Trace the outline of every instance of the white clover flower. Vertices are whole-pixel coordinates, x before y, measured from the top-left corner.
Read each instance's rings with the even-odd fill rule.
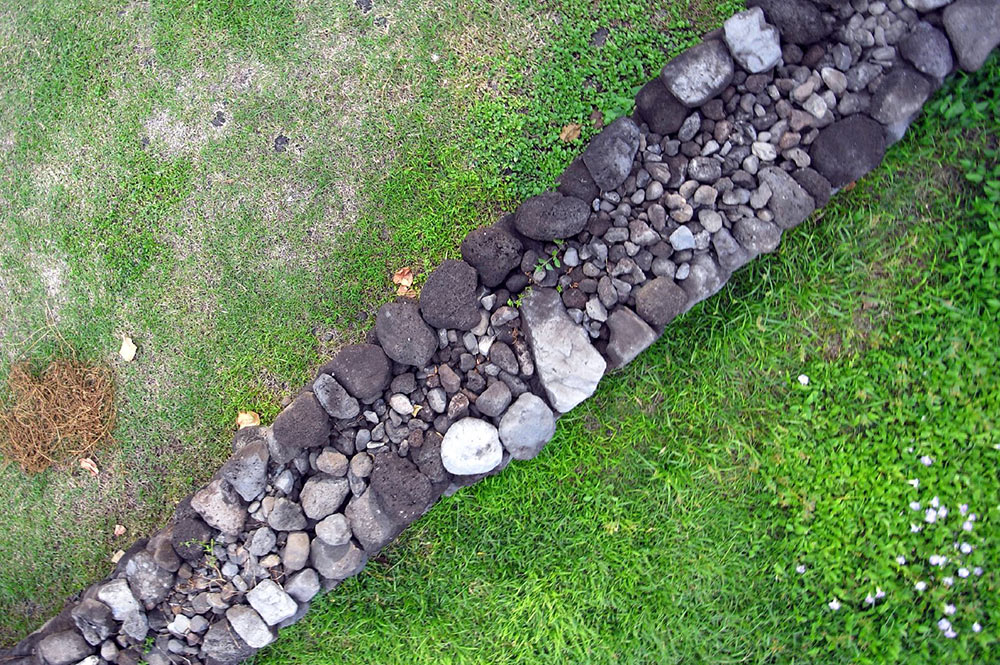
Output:
[[[940,519],[945,519],[949,512],[946,506],[942,506],[937,509],[937,517]]]
[[[920,511],[921,509],[921,504],[917,501],[911,501],[909,505],[910,509],[914,511]]]
[[[977,521],[977,515],[974,513],[970,513],[968,517],[968,521],[973,522]]]
[[[829,602],[828,605],[831,610],[836,611],[840,609],[841,605],[841,603],[835,598]]]
[[[876,590],[875,598],[878,599],[885,597],[885,593],[881,588],[877,587]]]
[[[962,523],[962,529],[967,532],[971,532],[973,528],[973,526],[972,521],[968,520]]]
[[[808,376],[804,374],[800,374],[797,379],[798,381],[801,385],[805,386],[809,385],[810,380]]]
[[[937,622],[937,626],[941,631],[945,631],[951,629],[951,623],[947,618],[942,618]]]
[[[868,594],[865,599],[864,602],[865,605],[870,605],[874,604],[875,600],[875,598],[870,594]]]
[[[961,504],[959,507],[959,511],[962,516],[966,515],[968,511],[968,504]]]
[[[930,507],[936,508],[940,505],[939,498],[938,496],[934,496],[929,503]]]
[[[949,639],[954,639],[957,635],[957,634],[953,629],[949,628],[949,629],[945,631],[944,636]]]
[[[970,572],[967,568],[963,567],[962,567],[958,569],[957,573],[960,578],[966,578],[969,576]]]
[[[911,533],[917,533],[921,531],[922,531],[923,527],[920,525],[911,523],[910,527]]]
[[[912,487],[916,489],[919,488],[920,484],[920,480],[915,478],[908,481],[907,481]]]
[[[937,511],[932,508],[927,508],[925,512],[924,521],[928,523],[932,523],[936,522],[937,518]]]
[[[943,565],[944,558],[936,554],[932,554],[928,559],[929,564],[934,566]]]
[[[927,583],[921,580],[922,581],[918,581],[914,584],[914,588],[919,592],[920,592],[924,591],[927,587]]]
[[[982,575],[983,574],[983,570],[981,567],[977,566],[973,569],[973,574],[977,577]]]
[[[924,455],[925,456],[921,456],[919,461],[925,466],[930,466],[933,464],[933,460],[930,456]]]
[[[956,610],[955,605],[951,604],[946,604],[943,611],[946,616],[951,616],[955,614]]]
[[[906,560],[905,556],[901,555],[897,556],[895,560],[896,560],[897,564],[901,566],[906,564]]]
[[[953,586],[954,582],[954,578],[950,576],[949,576],[942,578],[942,584],[947,587],[949,587]]]
[[[804,564],[800,564],[795,568],[796,572],[800,574],[804,574],[806,571],[806,567]]]
[[[960,551],[964,554],[970,554],[974,548],[968,543],[962,542],[959,547]]]
[[[975,622],[972,626],[972,628],[973,632],[977,633],[981,632],[982,628],[981,624],[979,622]]]

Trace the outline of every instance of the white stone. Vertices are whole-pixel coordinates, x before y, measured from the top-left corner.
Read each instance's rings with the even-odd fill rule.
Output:
[[[553,413],[542,399],[530,392],[525,392],[511,405],[499,423],[499,435],[504,447],[515,460],[526,460],[534,458],[555,433],[556,421]]]
[[[132,593],[125,579],[117,579],[103,585],[97,592],[97,599],[109,607],[115,620],[122,621],[131,614],[141,612],[142,608]]]
[[[503,449],[499,439],[498,430],[488,422],[468,416],[449,426],[441,445],[442,462],[446,470],[455,475],[474,475],[489,472],[498,466],[502,460]]]
[[[190,618],[183,614],[178,614],[166,627],[169,632],[178,637],[184,638],[190,627]]]
[[[775,146],[770,143],[758,141],[752,144],[752,153],[762,161],[774,161],[777,157],[777,151]]]
[[[247,645],[256,649],[262,648],[274,641],[275,636],[273,631],[256,611],[244,605],[235,605],[227,610],[226,616],[232,628]]]
[[[909,7],[921,12],[927,12],[944,6],[950,4],[953,0],[904,0]]]
[[[755,8],[735,14],[724,23],[724,38],[734,59],[745,69],[751,73],[759,73],[772,69],[781,59],[780,36],[776,27],[767,23],[760,7]]]
[[[246,597],[251,606],[256,610],[268,625],[275,625],[295,615],[298,608],[294,600],[278,584],[271,580],[264,580],[247,593]]]
[[[689,227],[681,225],[669,237],[669,242],[675,251],[681,251],[695,248],[695,241],[694,236]]]

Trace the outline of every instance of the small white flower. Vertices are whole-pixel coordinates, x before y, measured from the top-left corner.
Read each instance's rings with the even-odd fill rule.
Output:
[[[914,489],[919,488],[920,484],[920,480],[915,478],[908,481],[907,481]]]
[[[951,629],[951,622],[945,618],[941,618],[937,623],[939,630],[944,631]]]
[[[917,501],[911,501],[909,505],[910,509],[914,511],[920,511],[921,509],[921,504]]]
[[[947,616],[951,616],[955,614],[956,610],[955,605],[951,604],[946,604],[944,607],[944,614]]]
[[[806,567],[804,564],[800,564],[795,568],[796,572],[800,574],[804,574],[806,571]]]
[[[973,548],[971,545],[965,542],[962,542],[959,547],[960,551],[964,554],[969,554],[972,552]]]
[[[970,513],[967,519],[971,522],[975,522],[977,519],[977,515],[974,513]]]
[[[931,466],[933,463],[933,459],[930,457],[926,455],[920,457],[920,462],[925,466]]]
[[[865,605],[870,605],[874,604],[875,600],[875,598],[870,594],[868,594],[865,599],[864,602]]]
[[[971,532],[973,528],[973,526],[972,521],[968,520],[962,523],[962,529],[967,532]]]
[[[936,554],[929,556],[928,561],[931,565],[935,566],[939,565],[943,565],[943,558],[939,555]]]
[[[949,628],[949,629],[945,631],[944,636],[949,639],[954,639],[957,635],[957,634],[953,629]]]
[[[953,586],[954,582],[954,581],[953,577],[949,576],[942,578],[942,584],[947,587],[949,587]]]
[[[966,515],[968,511],[968,504],[961,504],[959,507],[959,511],[962,516]]]
[[[800,374],[797,379],[800,384],[804,386],[806,386],[809,384],[810,380],[808,376],[804,374]]]
[[[828,605],[831,610],[836,611],[840,609],[841,605],[841,603],[835,598],[829,602]]]
[[[876,590],[875,598],[878,599],[885,597],[885,593],[881,588],[877,587]]]
[[[963,567],[962,567],[958,569],[957,573],[960,578],[966,578],[969,576],[970,572],[967,568]]]
[[[981,567],[977,566],[973,569],[973,574],[977,577],[982,575],[983,574],[983,570]]]
[[[979,622],[975,622],[972,626],[972,628],[973,632],[977,633],[981,632],[982,628],[981,624]]]
[[[906,560],[905,556],[901,555],[900,555],[895,558],[898,565],[902,565],[901,566],[906,564]]]
[[[925,512],[924,521],[928,523],[932,523],[936,522],[937,518],[937,511],[932,508],[927,508]]]
[[[941,506],[941,507],[937,509],[937,516],[939,519],[943,519],[948,515],[948,511],[947,507],[943,506]]]
[[[926,582],[922,581],[917,581],[914,585],[915,589],[920,592],[924,591],[927,587],[927,586]]]
[[[934,508],[936,508],[940,505],[939,498],[938,496],[934,496],[930,502],[930,506]]]
[[[922,531],[923,527],[920,525],[911,523],[910,527],[911,533],[917,533],[921,531]]]

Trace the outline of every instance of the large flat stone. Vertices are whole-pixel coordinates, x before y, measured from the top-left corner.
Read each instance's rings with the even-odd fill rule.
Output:
[[[419,301],[420,311],[427,323],[436,328],[463,330],[470,330],[479,323],[480,317],[476,298],[477,272],[473,267],[464,261],[456,260],[447,260],[431,272],[421,291]]]
[[[778,26],[783,41],[799,45],[809,45],[820,41],[831,33],[833,16],[826,17],[815,4],[807,0],[748,0],[747,7],[759,7],[763,10],[768,21]]]
[[[636,108],[640,117],[647,125],[651,131],[664,136],[674,134],[679,130],[689,113],[689,109],[668,91],[661,78],[657,77],[644,85],[636,95]]]
[[[687,107],[691,108],[700,106],[722,92],[734,77],[734,64],[725,44],[717,40],[711,40],[691,47],[667,63],[661,71],[661,78],[668,91]]]
[[[585,201],[555,192],[549,192],[529,198],[520,205],[515,213],[514,224],[515,229],[526,237],[536,240],[548,241],[567,238],[574,236],[584,229],[590,214],[590,207]]]
[[[398,363],[422,368],[426,366],[437,349],[437,336],[433,329],[425,322],[420,313],[417,302],[406,300],[382,304],[376,316],[375,329],[379,343],[387,356]]]
[[[604,191],[610,191],[622,184],[629,175],[635,155],[638,149],[640,138],[639,128],[630,118],[620,117],[591,139],[582,157],[583,161],[597,185]]]
[[[885,153],[886,139],[884,128],[869,116],[862,114],[855,114],[821,129],[809,150],[812,167],[827,179],[833,187],[838,188],[853,182],[879,165]]]
[[[372,555],[376,553],[398,535],[402,529],[391,517],[383,512],[375,500],[373,492],[369,490],[360,495],[352,498],[345,509],[345,514],[350,523],[352,532],[367,554]]]

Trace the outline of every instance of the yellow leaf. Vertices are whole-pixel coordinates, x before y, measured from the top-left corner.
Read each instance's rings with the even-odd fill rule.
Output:
[[[564,142],[569,142],[575,140],[580,137],[581,129],[581,125],[577,123],[569,123],[562,128],[559,137]]]
[[[123,335],[121,346],[119,353],[120,357],[126,362],[131,362],[135,357],[137,351],[137,347],[129,336]]]
[[[414,405],[413,408],[411,416],[416,417],[423,407],[420,405]]]
[[[413,283],[414,279],[413,272],[411,267],[403,267],[395,272],[392,277],[393,283],[402,287],[410,287]]]
[[[117,564],[124,555],[125,553],[124,551],[119,549],[113,554],[111,558],[111,562]]]
[[[90,472],[92,476],[97,476],[99,472],[96,463],[92,459],[88,458],[81,458],[79,462],[80,467]]]
[[[260,424],[260,417],[255,411],[247,411],[245,412],[241,411],[238,415],[236,421],[238,429],[241,429],[245,427],[256,426]]]
[[[120,524],[116,524],[114,527],[114,532],[113,532],[116,537],[120,537],[126,533],[126,528]]]

